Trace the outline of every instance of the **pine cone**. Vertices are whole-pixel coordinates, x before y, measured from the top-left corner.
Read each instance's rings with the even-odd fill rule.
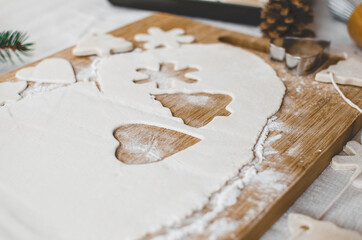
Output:
[[[264,36],[271,38],[274,38],[290,36],[305,36],[306,33],[309,37],[314,34],[309,30],[306,30],[306,26],[313,21],[313,14],[311,5],[313,0],[270,0],[262,12],[261,17],[262,21],[260,25],[260,28]]]

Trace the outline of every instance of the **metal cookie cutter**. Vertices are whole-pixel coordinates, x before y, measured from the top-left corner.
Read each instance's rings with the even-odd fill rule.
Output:
[[[278,61],[285,61],[286,66],[293,74],[298,75],[304,75],[312,72],[319,67],[322,63],[326,55],[329,51],[330,41],[312,39],[306,38],[287,37],[285,38],[280,38],[274,39],[270,41],[270,55],[271,59]]]

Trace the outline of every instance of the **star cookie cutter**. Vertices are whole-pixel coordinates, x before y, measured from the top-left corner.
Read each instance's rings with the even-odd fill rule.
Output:
[[[323,40],[319,40],[308,38],[287,37],[283,38],[272,39],[270,42],[270,59],[278,61],[284,61],[286,66],[289,71],[296,75],[305,75],[310,73],[317,69],[322,64],[326,57],[326,55],[329,51],[330,41]]]

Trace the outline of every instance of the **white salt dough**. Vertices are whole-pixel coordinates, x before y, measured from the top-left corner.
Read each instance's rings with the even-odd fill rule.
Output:
[[[362,144],[357,142],[358,141],[349,141],[344,148],[344,151],[349,155],[347,156],[341,156],[343,155],[333,157],[331,165],[333,169],[338,170],[347,170],[354,171],[352,178],[355,178],[353,182],[352,183],[353,186],[357,188],[362,189]],[[362,138],[361,141],[362,143]]]
[[[316,74],[315,80],[322,82],[331,82],[330,78],[329,73],[330,72],[334,73],[335,80],[337,84],[352,85],[362,87],[362,63],[359,59],[353,58],[349,58],[346,60],[339,61],[336,65],[329,66],[329,68],[321,71]]]
[[[123,38],[113,36],[109,34],[95,34],[90,36],[86,37],[80,41],[72,51],[75,56],[86,56],[90,55],[107,56],[113,53],[118,53],[125,52],[129,51],[133,49],[133,45],[131,42],[127,41]]]
[[[17,82],[4,82],[0,83],[0,105],[3,105],[5,102],[10,101],[14,101],[20,99],[20,97],[19,93],[23,91],[27,86],[27,82],[25,81],[19,81]]]
[[[111,56],[101,61],[97,69],[104,94],[92,83],[79,83],[27,98],[11,104],[5,109],[0,109],[0,221],[0,239],[97,239],[117,240],[137,239],[164,226],[169,226],[183,219],[194,211],[202,208],[208,201],[211,194],[219,190],[227,180],[236,175],[239,169],[253,159],[253,148],[268,118],[279,109],[286,88],[271,67],[258,57],[244,50],[220,44],[208,45],[191,45],[172,50],[163,49]],[[217,117],[205,127],[193,128],[172,117],[170,112],[150,96],[150,92],[161,92],[151,84],[135,84],[132,80],[142,77],[136,70],[141,67],[157,70],[162,62],[174,62],[179,69],[191,65],[201,70],[191,74],[200,81],[192,84],[178,83],[169,91],[180,92],[205,92],[230,94],[233,100],[227,109],[233,113],[227,117]],[[198,143],[159,162],[142,165],[127,165],[116,159],[115,152],[120,143],[113,137],[113,131],[120,126],[132,123],[149,124],[176,130],[201,139]],[[113,85],[114,91],[109,90]]]
[[[145,42],[144,47],[146,49],[154,49],[158,47],[163,46],[170,48],[180,47],[180,43],[190,43],[194,41],[195,39],[193,36],[189,35],[184,35],[185,31],[184,30],[179,28],[175,28],[171,30],[166,32],[159,28],[155,27],[152,27],[148,29],[148,34],[139,34],[135,35],[135,39],[136,41]]]
[[[49,83],[63,83],[65,84],[70,83],[74,83],[76,80],[72,66],[69,61],[61,58],[51,58],[43,60],[34,67],[30,67],[24,68],[16,72],[16,79],[22,80],[38,82]]]
[[[288,217],[288,221],[289,229],[293,237],[287,239],[294,240],[362,240],[362,236],[357,232],[350,230],[341,228],[330,222],[324,221],[319,221],[305,215],[292,213]]]

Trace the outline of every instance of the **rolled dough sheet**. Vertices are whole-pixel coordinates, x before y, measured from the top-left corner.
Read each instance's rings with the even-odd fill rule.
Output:
[[[124,54],[125,58],[114,55],[101,62],[98,73],[104,93],[99,92],[96,86],[91,83],[78,83],[6,105],[0,109],[0,239],[75,239],[100,240],[137,239],[164,226],[172,225],[204,206],[212,193],[218,190],[227,180],[236,175],[239,169],[253,158],[253,148],[268,118],[279,109],[285,89],[272,68],[255,55],[237,48],[224,45],[202,45],[193,47],[184,45],[177,50],[156,50],[139,53]],[[149,92],[160,92],[149,84],[134,84],[132,80],[139,73],[132,68],[144,67],[158,69],[159,62],[174,62],[180,68],[189,64],[201,70],[193,75],[198,78],[199,83],[184,85],[177,83],[171,92],[184,92],[205,91],[229,94],[233,99],[228,109],[232,114],[228,117],[217,117],[205,127],[193,128],[184,124],[150,96]],[[202,141],[159,162],[142,165],[128,165],[118,161],[114,154],[119,143],[113,136],[113,132],[117,127],[132,123],[150,124],[175,130],[197,137]],[[209,58],[214,60],[203,61]]]

